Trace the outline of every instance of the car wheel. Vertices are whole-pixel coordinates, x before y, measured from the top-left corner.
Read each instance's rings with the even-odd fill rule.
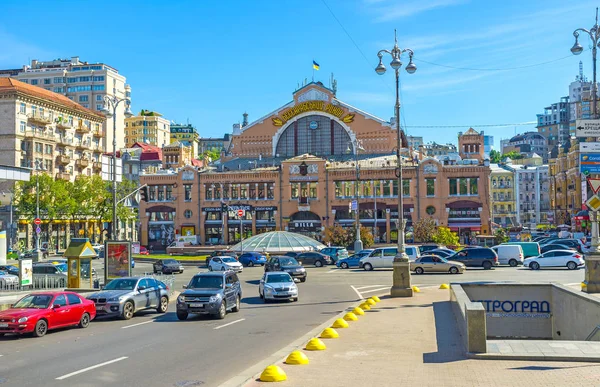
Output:
[[[418,267],[415,269],[415,273],[418,274],[423,274],[424,270],[422,269],[424,268]]]
[[[249,267],[253,267],[254,265],[253,261],[249,261],[247,265]]]
[[[134,311],[134,305],[132,301],[128,301],[123,305],[122,319],[127,320],[131,319],[133,317]]]
[[[225,271],[225,269],[226,271],[225,266],[221,266],[220,270],[223,271]]]
[[[458,268],[453,266],[453,267],[450,268],[449,272],[452,274],[458,274],[459,272]]]
[[[166,296],[162,296],[160,300],[159,307],[158,305],[157,312],[160,313],[166,313],[168,309],[168,306],[169,302],[167,297]]]
[[[535,262],[531,262],[529,266],[532,270],[539,270],[540,268],[540,267],[539,263]]]
[[[220,304],[219,310],[216,316],[216,318],[220,319],[224,319],[226,316],[227,311],[226,310],[226,305],[225,301],[222,301],[221,306]]]
[[[43,336],[47,333],[48,327],[46,320],[40,319],[36,324],[34,329],[33,334],[36,337],[41,337]]]
[[[368,271],[372,271],[373,270],[373,266],[369,263],[365,263],[363,267],[364,269],[364,270]]]
[[[239,312],[240,308],[241,300],[239,294],[236,298],[236,303],[232,310],[233,313]]]
[[[176,314],[177,314],[177,318],[182,321],[187,319],[189,313],[181,311],[177,311]]]
[[[577,264],[575,262],[571,261],[570,260],[567,264],[567,267],[569,270],[573,270],[577,268]]]
[[[154,267],[153,272],[153,274],[157,274],[157,271]]]
[[[320,260],[316,260],[318,261],[315,261],[315,267],[322,267],[323,265],[323,264]]]
[[[516,260],[514,259],[512,259],[509,261],[509,265],[512,267],[516,267],[518,264]]]
[[[213,271],[212,266],[208,266],[208,270],[211,271]]]
[[[491,262],[487,261],[485,261],[484,260],[483,265],[484,270],[490,270],[492,266]]]
[[[348,263],[344,262],[342,263],[340,264],[342,265],[340,265],[342,269],[348,269],[349,267]]]
[[[264,298],[263,294],[259,291],[259,298],[262,299]]]
[[[306,282],[306,278],[302,278],[299,280],[303,283]]]
[[[292,299],[293,302],[297,302],[298,301],[298,297],[296,297]]]
[[[90,322],[90,316],[86,311],[82,316],[81,318],[78,326],[81,328],[86,328],[89,326]]]

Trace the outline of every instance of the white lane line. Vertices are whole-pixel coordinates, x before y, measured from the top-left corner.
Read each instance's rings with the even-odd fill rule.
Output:
[[[356,289],[360,290],[369,288],[378,287],[385,286],[383,285],[371,285],[367,286],[357,287]]]
[[[102,363],[82,369],[62,376],[56,378],[56,380],[63,380],[76,375],[95,369],[104,366],[124,360],[128,358],[129,357],[122,357],[115,359]]]
[[[356,293],[359,299],[363,299],[363,297],[361,293],[360,293],[358,289],[351,285],[351,287]]]
[[[390,289],[389,285],[388,287],[386,287],[375,289],[365,291],[361,292],[364,294],[365,293],[375,292],[384,290],[388,290]]]
[[[122,327],[121,328],[121,329],[125,329],[134,327],[154,322],[154,320],[150,320],[152,321],[148,321],[134,324]]]
[[[574,286],[579,285],[582,283],[580,282],[576,283],[563,284],[566,286]]]
[[[326,274],[336,272],[340,270],[341,269],[339,269],[335,268],[337,269],[332,269],[325,273]]]
[[[231,325],[245,320],[245,318],[241,318],[243,319],[236,320],[226,324],[219,326],[218,326],[213,329],[217,330]]]

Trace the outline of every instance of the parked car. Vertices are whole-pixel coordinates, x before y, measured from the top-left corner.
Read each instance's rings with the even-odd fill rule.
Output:
[[[585,262],[582,254],[572,250],[553,250],[540,255],[536,257],[531,257],[524,260],[524,267],[528,267],[533,270],[537,270],[543,267],[567,267],[570,271],[578,268],[584,266]]]
[[[370,254],[374,249],[364,249],[355,254],[350,256],[346,258],[341,259],[336,262],[336,266],[343,269],[347,269],[353,267],[359,267],[360,259]]]
[[[445,247],[447,246],[436,244],[426,244],[422,245],[419,245],[418,248],[421,255],[426,252],[428,252],[432,250],[443,249],[447,248]]]
[[[587,247],[585,245],[581,240],[577,239],[557,239],[552,241],[552,243],[556,244],[560,244],[568,246],[571,250],[571,247],[580,253],[584,253],[586,250],[587,252]]]
[[[17,266],[11,265],[0,265],[0,271],[5,271],[9,274],[15,275],[18,276],[19,274],[19,269]]]
[[[0,269],[0,288],[10,288],[18,285],[19,283],[19,278],[17,275],[11,274],[6,271],[1,271]]]
[[[295,258],[301,253],[298,252],[287,252],[283,255]]]
[[[265,303],[274,300],[285,300],[298,301],[298,288],[290,275],[286,272],[283,272],[265,272],[259,284],[259,297],[264,300]]]
[[[301,282],[305,282],[307,278],[307,274],[305,268],[294,258],[286,256],[272,256],[267,262],[265,266],[265,272],[282,271],[287,272],[293,279],[298,278]]]
[[[39,262],[32,265],[32,275],[34,282],[41,281],[48,281],[52,286],[56,285],[56,287],[66,287],[67,283],[67,264],[55,264],[48,262]]]
[[[98,316],[110,316],[114,317],[118,316],[126,320],[131,319],[135,313],[143,310],[154,309],[159,313],[164,313],[168,310],[169,296],[169,288],[163,282],[159,281],[152,277],[124,277],[122,278],[112,279],[101,291],[90,294],[87,298],[95,303],[96,309]]]
[[[540,249],[542,254],[548,252],[548,251],[559,250],[567,250],[578,251],[574,248],[563,244],[553,243],[549,243],[551,244],[543,245]]]
[[[487,270],[488,270],[495,266],[498,266],[498,257],[495,251],[490,248],[482,247],[478,247],[474,248],[466,248],[447,258],[448,260],[460,262],[464,264],[468,267],[482,267]]]
[[[317,267],[321,267],[327,264],[328,265],[332,263],[332,259],[329,256],[319,252],[304,252],[296,256],[296,260],[302,265],[313,265]]]
[[[59,292],[46,292],[27,295],[14,304],[11,308],[0,312],[0,337],[8,333],[17,334],[31,333],[36,337],[43,337],[49,330],[72,326],[78,326],[82,328],[88,327],[91,320],[96,317],[96,311],[94,303],[73,292]]]
[[[19,255],[19,259],[31,259],[35,257],[37,253],[35,249],[30,249],[32,250],[27,250],[23,252]],[[42,256],[43,259],[47,259],[49,257],[49,253],[47,249],[41,249],[43,248],[40,249]]]
[[[234,257],[226,256],[218,256],[212,258],[208,265],[208,271],[221,271],[232,270],[238,272],[243,272],[243,267],[241,263],[237,261]]]
[[[393,260],[397,253],[397,247],[383,247],[374,249],[370,254],[360,259],[359,263],[359,267],[360,267],[367,271],[370,271],[376,268],[393,268]]]
[[[333,264],[334,264],[340,259],[345,258],[349,256],[349,254],[346,248],[337,246],[332,246],[334,247],[328,247],[324,248],[320,251],[319,252],[323,254],[328,255],[331,259]]]
[[[427,251],[426,252],[421,254],[421,256],[428,255],[436,255],[445,258],[456,253],[453,250],[445,248],[437,248],[439,249],[435,249]]]
[[[537,256],[541,253],[540,250],[540,244],[536,242],[507,242],[505,243],[500,244],[503,245],[518,245],[522,247],[524,258],[532,257],[533,256]]]
[[[176,273],[184,273],[184,267],[181,263],[174,259],[162,259],[164,260],[159,260],[153,263],[153,273],[171,274]]]
[[[425,255],[410,263],[410,269],[417,274],[422,274],[426,272],[439,272],[455,274],[462,274],[466,268],[464,264],[459,262],[453,261],[449,261],[439,256],[433,255]]]
[[[523,263],[524,255],[522,248],[518,245],[498,245],[491,248],[497,253],[498,259],[498,263],[504,265],[509,265],[515,267]]]
[[[142,246],[140,246],[139,254],[142,255],[146,255],[146,256],[150,255],[149,251],[146,247]]]
[[[420,247],[421,246],[405,246],[405,251],[408,256],[410,261],[414,261],[415,260],[421,256]]]
[[[239,260],[239,261],[242,265],[252,267],[256,265],[260,265],[263,266],[265,265],[267,260],[265,255],[257,252],[247,252],[240,255]]]
[[[238,255],[234,252],[229,250],[215,250],[207,257],[205,261],[208,268],[208,266],[212,258],[218,256],[222,256],[233,257],[237,260],[238,259]]]
[[[176,312],[178,320],[186,320],[189,314],[210,314],[219,319],[224,319],[228,311],[235,312],[239,312],[242,295],[242,288],[238,277],[236,273],[232,271],[227,271],[223,272],[205,272],[194,275],[188,284],[184,286],[184,291],[177,297]]]

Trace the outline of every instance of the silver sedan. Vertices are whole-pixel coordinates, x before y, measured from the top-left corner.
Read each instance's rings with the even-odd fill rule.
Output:
[[[298,301],[298,287],[290,275],[287,272],[277,271],[275,272],[266,272],[260,281],[259,286],[259,296],[266,302],[273,300],[287,300]]]

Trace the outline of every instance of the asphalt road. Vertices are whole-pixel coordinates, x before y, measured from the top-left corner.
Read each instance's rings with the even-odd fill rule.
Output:
[[[197,385],[212,386],[218,385],[272,354],[341,311],[362,296],[386,294],[391,284],[391,270],[378,270],[371,272],[360,270],[340,270],[330,267],[308,269],[308,282],[299,284],[300,300],[296,303],[264,304],[258,297],[258,281],[262,274],[262,267],[246,268],[241,275],[243,294],[241,312],[228,314],[225,320],[215,320],[208,317],[193,317],[184,322],[177,321],[172,303],[167,314],[161,315],[151,312],[141,314],[128,321],[116,320],[96,320],[85,330],[77,328],[50,332],[44,338],[20,337],[0,337],[0,384],[8,386],[103,386],[107,385],[188,387]],[[420,286],[438,286],[442,283],[472,281],[554,281],[562,283],[580,283],[583,279],[584,271],[551,270],[533,271],[527,269],[503,267],[488,271],[470,269],[463,275],[429,274],[412,276],[413,284]],[[176,288],[180,289],[198,269],[187,267],[185,274],[177,275]],[[133,273],[139,274],[151,270],[151,265],[139,263]]]

